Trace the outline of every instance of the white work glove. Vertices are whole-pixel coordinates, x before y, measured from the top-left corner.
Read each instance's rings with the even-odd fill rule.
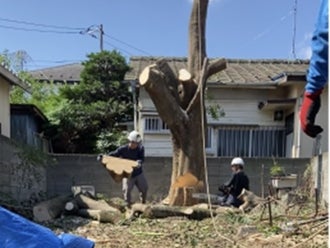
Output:
[[[137,160],[137,167],[135,168],[139,168],[142,167],[142,161],[141,160]]]
[[[97,157],[97,161],[101,161],[103,157],[103,154],[99,154]]]

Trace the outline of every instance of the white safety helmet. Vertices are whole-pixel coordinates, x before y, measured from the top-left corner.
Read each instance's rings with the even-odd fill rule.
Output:
[[[232,159],[231,164],[232,165],[241,165],[242,169],[244,167],[244,163],[243,159],[239,157],[236,157]]]
[[[128,140],[133,142],[140,143],[142,140],[141,136],[138,132],[134,130],[135,131],[130,132],[127,138],[128,138]]]

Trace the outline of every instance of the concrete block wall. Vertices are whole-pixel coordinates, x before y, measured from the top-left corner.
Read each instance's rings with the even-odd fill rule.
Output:
[[[24,162],[21,157],[22,151],[15,142],[4,136],[0,135],[0,197],[7,198],[11,198],[19,202],[31,199],[31,197],[36,199],[40,193],[46,193],[46,170],[41,166],[35,166],[27,165],[25,160]]]
[[[33,194],[37,194],[45,191],[48,197],[69,193],[71,192],[71,186],[76,185],[94,185],[97,193],[102,194],[107,197],[122,197],[121,184],[114,182],[102,164],[96,160],[96,155],[64,154],[50,154],[56,162],[51,164],[47,168],[40,167],[38,173],[39,178],[35,178],[33,174],[29,175],[21,168],[22,162],[19,156],[19,150],[16,144],[11,140],[6,137],[0,135],[0,197],[6,194],[19,201],[28,200]],[[169,189],[172,166],[172,159],[161,157],[146,157],[144,165],[144,171],[149,184],[149,188],[148,201],[158,201],[164,198],[167,194]],[[273,163],[273,158],[244,158],[246,164],[245,170],[250,179],[250,186],[252,191],[259,195],[268,195],[268,184],[270,180],[270,168]],[[218,186],[227,181],[231,175],[231,170],[229,165],[232,158],[207,158],[208,178],[210,193],[214,194],[218,193]],[[286,169],[286,173],[291,173],[298,174],[298,184],[304,183],[302,178],[307,165],[311,164],[315,169],[316,158],[298,158],[293,159],[285,158],[280,158],[275,160]],[[322,154],[322,170],[320,174],[321,195],[323,202],[328,202],[328,153]],[[133,200],[138,199],[137,189],[133,190]],[[22,179],[28,179],[28,182]]]
[[[53,196],[70,192],[71,185],[94,185],[96,192],[104,195],[108,197],[122,196],[121,191],[121,184],[114,182],[104,167],[100,162],[96,160],[96,155],[53,155],[57,163],[47,168],[47,190],[48,194]],[[148,200],[153,200],[157,201],[165,197],[169,189],[172,166],[172,162],[171,158],[157,157],[149,157],[145,159],[144,167],[145,175],[148,181],[149,189]],[[268,195],[268,184],[270,180],[270,168],[273,163],[272,159],[245,158],[245,170],[250,179],[250,186],[252,191],[261,196],[263,187],[265,195]],[[207,158],[208,170],[208,179],[210,187],[210,193],[214,194],[218,193],[218,186],[230,179],[231,173],[230,162],[232,158]],[[310,160],[306,159],[276,159],[276,161],[284,167],[287,173],[293,173],[298,174],[298,183],[300,183],[304,172]],[[137,200],[137,191],[135,187],[133,193],[133,197]]]

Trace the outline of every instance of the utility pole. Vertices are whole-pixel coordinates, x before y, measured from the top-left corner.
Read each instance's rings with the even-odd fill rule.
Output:
[[[100,38],[100,50],[102,53],[103,49],[103,33],[104,35],[103,28],[103,24],[101,24],[99,28]]]

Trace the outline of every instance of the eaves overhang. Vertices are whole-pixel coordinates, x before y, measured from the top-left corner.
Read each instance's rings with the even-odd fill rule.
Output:
[[[12,85],[16,85],[23,89],[24,90],[30,93],[31,93],[31,90],[27,83],[23,82],[19,77],[14,74],[15,73],[5,68],[4,66],[0,65],[0,76],[10,83]]]

